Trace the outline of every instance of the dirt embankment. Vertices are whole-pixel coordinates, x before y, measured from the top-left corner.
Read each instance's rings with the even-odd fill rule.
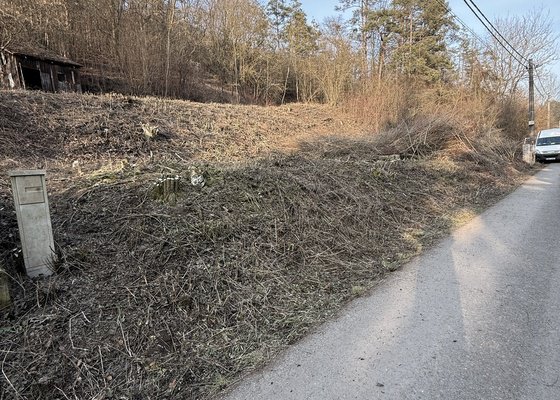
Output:
[[[2,398],[51,399],[55,398],[140,399],[204,398],[212,395],[307,333],[315,325],[336,313],[349,299],[364,294],[382,275],[398,267],[481,208],[501,197],[523,179],[528,170],[515,161],[508,142],[495,140],[492,146],[478,146],[475,137],[459,136],[447,120],[419,124],[415,133],[399,134],[399,128],[378,139],[359,135],[361,127],[328,107],[299,105],[273,108],[200,104],[152,99],[0,92],[0,261],[7,265],[13,304],[0,319]],[[59,256],[54,277],[33,282],[22,274],[15,216],[6,174],[9,168],[47,167],[54,235]],[[155,186],[162,176],[178,177],[178,192],[168,199],[158,198]],[[203,187],[191,185],[190,172],[193,165],[206,181]],[[382,158],[379,153],[403,150],[404,161]]]

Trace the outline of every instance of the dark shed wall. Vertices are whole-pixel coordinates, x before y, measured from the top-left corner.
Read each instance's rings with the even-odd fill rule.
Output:
[[[59,64],[51,61],[46,61],[7,52],[2,52],[0,56],[0,88],[5,89],[23,88],[30,89],[40,89],[44,91],[56,92],[60,92],[64,91],[81,93],[81,87],[78,68],[72,65]],[[7,61],[3,64],[3,60]]]
[[[81,86],[79,72],[77,68],[69,66],[57,65],[53,65],[52,71],[53,73],[53,80],[56,86],[56,91],[68,91],[77,92],[81,93]]]

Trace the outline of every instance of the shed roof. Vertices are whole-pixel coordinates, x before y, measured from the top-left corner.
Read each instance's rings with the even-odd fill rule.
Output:
[[[5,48],[0,48],[0,49],[12,54],[22,56],[33,58],[40,60],[58,64],[60,64],[77,67],[77,68],[82,67],[82,65],[58,54],[50,50],[39,47],[35,47],[18,45],[11,45]]]

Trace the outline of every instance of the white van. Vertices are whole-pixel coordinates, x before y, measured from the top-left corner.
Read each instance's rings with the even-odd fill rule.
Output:
[[[535,145],[535,153],[536,161],[542,162],[560,160],[560,128],[549,129],[543,130],[538,133]]]

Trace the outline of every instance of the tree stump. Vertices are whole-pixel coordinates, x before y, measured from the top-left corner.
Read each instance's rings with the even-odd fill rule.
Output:
[[[153,191],[154,195],[154,198],[160,200],[171,203],[175,203],[177,200],[177,195],[179,191],[180,187],[180,177],[176,175],[173,176],[169,175],[165,175],[157,181]]]

